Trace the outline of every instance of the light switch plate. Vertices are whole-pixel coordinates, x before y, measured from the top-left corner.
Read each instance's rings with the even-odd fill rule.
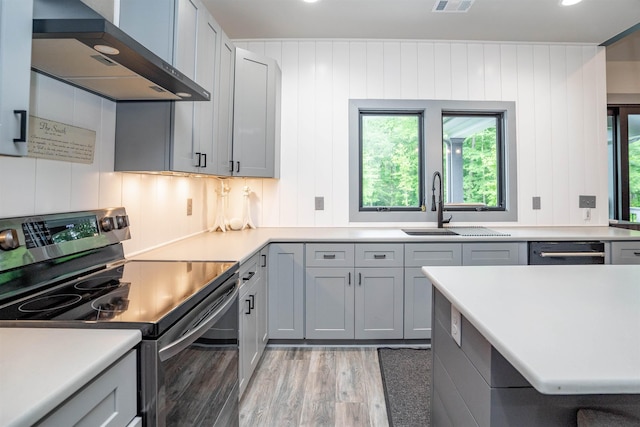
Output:
[[[539,196],[534,196],[532,199],[532,209],[535,210],[540,210],[541,208],[541,197]]]
[[[315,210],[324,210],[324,197],[318,196],[320,197],[315,197]]]
[[[459,311],[455,308],[453,304],[451,306],[451,335],[454,340],[459,347],[461,346],[461,315]]]

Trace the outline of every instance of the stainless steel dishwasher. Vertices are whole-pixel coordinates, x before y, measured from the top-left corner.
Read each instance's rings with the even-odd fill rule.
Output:
[[[595,241],[533,241],[529,242],[528,261],[528,265],[564,265],[587,264],[605,264],[605,242]]]

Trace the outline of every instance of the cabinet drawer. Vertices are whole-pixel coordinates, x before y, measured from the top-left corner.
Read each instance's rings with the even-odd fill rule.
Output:
[[[243,262],[239,267],[240,288],[242,293],[247,286],[244,285],[250,285],[257,279],[258,273],[258,268],[259,254],[257,253],[250,257],[247,261]]]
[[[611,242],[611,264],[640,264],[640,242],[636,241],[630,242]]]
[[[355,262],[356,267],[402,267],[404,264],[404,244],[356,244],[355,251],[356,249]]]
[[[458,243],[417,243],[413,244],[405,244],[405,267],[438,266],[449,266],[462,265],[462,244]]]
[[[510,243],[464,243],[462,249],[462,257],[463,265],[474,265],[478,266],[485,265],[526,265],[526,243],[514,242]]]
[[[335,244],[331,243],[327,244],[306,244],[306,267],[354,267],[354,244]]]
[[[49,415],[38,423],[39,426],[69,426],[73,425],[92,426],[118,426],[126,425],[133,420],[137,413],[137,398],[136,351],[133,350],[97,377]]]

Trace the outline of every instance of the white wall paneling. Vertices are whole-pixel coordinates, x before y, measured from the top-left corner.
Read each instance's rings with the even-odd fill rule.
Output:
[[[242,216],[242,186],[249,185],[254,192],[250,198],[253,221],[259,226],[354,226],[383,224],[350,224],[348,220],[348,99],[355,98],[514,100],[517,108],[519,225],[603,225],[607,223],[606,74],[604,47],[579,45],[422,41],[338,40],[253,40],[235,42],[239,46],[276,59],[282,70],[281,179],[231,179],[230,215]],[[27,158],[0,157],[0,169],[5,179],[0,180],[0,216],[28,215],[97,207],[125,206],[130,216],[133,238],[125,244],[127,255],[205,230],[212,225],[216,210],[215,191],[220,187],[217,179],[113,173],[115,104],[32,72],[31,114],[96,130],[96,157],[92,166]],[[587,224],[577,202],[580,194],[597,195],[597,206]],[[314,196],[325,197],[325,211],[314,211]],[[542,196],[542,210],[532,211],[531,196]],[[193,198],[193,216],[186,217],[186,200]]]
[[[517,101],[519,225],[603,225],[607,224],[606,149],[606,75],[604,49],[596,46],[557,44],[374,40],[304,40],[236,41],[237,45],[264,54],[275,51],[283,71],[282,116],[282,168],[280,180],[263,180],[262,194],[255,194],[265,211],[256,215],[264,226],[352,226],[389,224],[349,224],[348,219],[348,189],[346,185],[348,168],[348,126],[347,107],[349,98],[456,99]],[[598,204],[590,222],[585,222],[576,202],[580,194],[597,195]],[[313,211],[314,196],[325,197],[325,211]],[[542,197],[542,210],[532,210],[532,196]]]

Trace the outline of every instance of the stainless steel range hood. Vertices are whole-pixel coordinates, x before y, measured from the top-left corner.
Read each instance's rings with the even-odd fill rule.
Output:
[[[114,101],[209,101],[211,94],[153,53],[79,0],[35,0],[34,8],[32,52],[32,69]]]

